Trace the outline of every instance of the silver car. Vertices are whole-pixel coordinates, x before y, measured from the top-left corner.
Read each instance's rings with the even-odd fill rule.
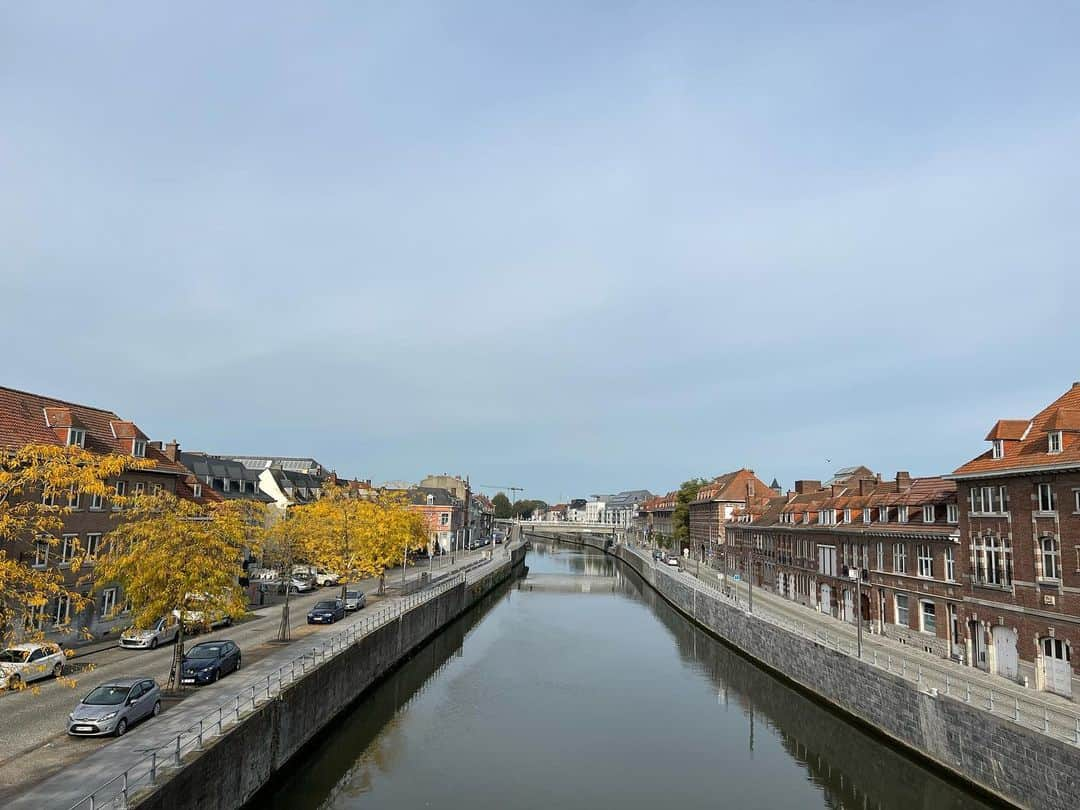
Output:
[[[161,694],[158,685],[150,678],[127,678],[112,680],[100,685],[86,695],[69,715],[67,733],[74,736],[104,736],[108,735],[123,736],[132,725],[146,717],[156,717],[161,711]]]
[[[356,611],[362,609],[366,604],[366,598],[364,592],[357,590],[358,591],[346,590],[345,609],[348,611]]]
[[[121,636],[120,645],[125,648],[148,649],[154,649],[160,644],[175,641],[179,630],[179,624],[174,617],[161,617],[151,626],[142,630],[132,627],[125,630]]]

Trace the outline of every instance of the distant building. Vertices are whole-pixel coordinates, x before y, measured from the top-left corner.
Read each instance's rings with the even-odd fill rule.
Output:
[[[468,479],[463,477],[446,474],[426,476],[418,486],[426,488],[439,488],[444,489],[460,500],[465,501],[471,491],[470,485]]]
[[[730,519],[736,510],[742,508],[762,497],[775,494],[766,483],[757,477],[753,470],[743,468],[717,477],[699,489],[694,499],[689,505],[689,535],[691,554],[698,559],[714,560],[724,537],[724,523]]]
[[[424,516],[427,526],[429,542],[429,551],[451,552],[465,547],[466,506],[464,501],[455,497],[451,492],[443,488],[417,486],[408,491],[410,507]]]
[[[677,502],[677,491],[672,491],[664,495],[650,498],[643,504],[641,510],[644,517],[644,524],[643,529],[647,537],[667,543],[674,536],[673,515]]]
[[[573,499],[568,503],[566,513],[566,520],[569,522],[581,523],[586,521],[586,507],[587,503],[586,499],[580,498]]]

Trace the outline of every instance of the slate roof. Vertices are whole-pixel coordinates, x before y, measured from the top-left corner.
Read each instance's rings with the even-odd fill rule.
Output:
[[[1038,468],[1080,468],[1080,382],[1076,382],[1071,388],[1027,422],[1020,420],[1000,420],[987,436],[988,440],[1003,439],[1004,458],[994,459],[992,448],[953,471],[953,477],[964,478]],[[1049,452],[1049,433],[1053,431],[1062,431],[1062,450],[1057,453]],[[1024,431],[1018,431],[1020,423],[1024,423]]]
[[[259,484],[260,472],[245,466],[234,459],[216,456],[200,452],[181,451],[177,457],[199,480],[203,484],[204,490],[209,489],[219,493],[223,498],[231,500],[240,499],[256,500],[265,503],[273,502],[273,498],[260,490]],[[233,491],[221,492],[212,485],[215,478],[254,483],[254,493]]]
[[[86,430],[84,447],[91,452],[104,454],[113,453],[130,457],[132,453],[131,442],[133,438],[146,439],[145,435],[131,422],[122,419],[115,412],[0,386],[0,447],[13,449],[30,444],[66,445],[66,428],[75,427]],[[186,476],[189,472],[182,464],[169,460],[160,449],[148,442],[145,457],[155,464],[146,471]]]
[[[430,487],[423,487],[417,486],[409,490],[408,494],[410,502],[415,505],[428,505],[427,496],[432,495],[432,505],[441,506],[453,506],[458,504],[458,500],[446,489]]]

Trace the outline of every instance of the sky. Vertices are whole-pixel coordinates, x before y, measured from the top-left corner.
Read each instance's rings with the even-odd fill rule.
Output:
[[[686,478],[746,467],[785,486],[853,464],[923,475],[947,473],[986,448],[983,437],[998,417],[1028,418],[1080,379],[1080,49],[1080,6],[1074,3],[466,2],[189,3],[7,3],[0,6],[0,341],[0,385],[112,409],[152,436],[206,452],[312,456],[345,476],[416,481],[429,472],[467,473],[476,486],[517,486],[548,502],[637,487],[664,493]]]

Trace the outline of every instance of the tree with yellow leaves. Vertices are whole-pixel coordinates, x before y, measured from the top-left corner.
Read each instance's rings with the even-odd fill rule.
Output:
[[[120,517],[120,524],[108,535],[104,552],[97,557],[95,577],[99,583],[116,582],[123,586],[131,605],[134,624],[138,629],[148,627],[161,616],[175,616],[180,624],[168,686],[179,686],[180,663],[184,655],[184,630],[193,626],[207,626],[218,620],[229,622],[246,611],[246,597],[238,584],[244,553],[255,550],[260,540],[250,512],[253,505],[243,501],[201,505],[166,492],[135,497]]]
[[[67,595],[74,613],[88,601],[55,569],[39,570],[20,560],[15,545],[32,542],[56,545],[63,528],[63,518],[71,509],[71,503],[80,496],[116,497],[107,481],[130,469],[143,469],[153,463],[116,454],[92,453],[76,445],[64,446],[30,444],[14,450],[0,451],[0,641],[6,642],[17,636],[41,636],[40,631],[31,630],[30,614],[60,596]],[[70,550],[70,569],[77,574],[85,559],[87,550],[77,547]]]

